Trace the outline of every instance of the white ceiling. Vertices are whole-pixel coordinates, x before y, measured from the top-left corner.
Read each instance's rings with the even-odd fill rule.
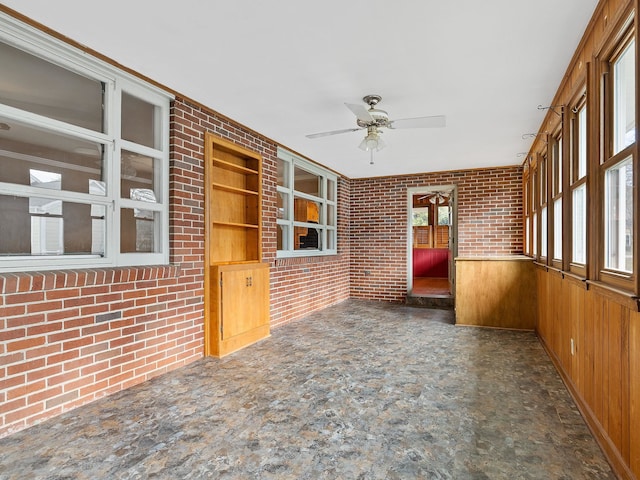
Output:
[[[527,151],[532,143],[521,135],[538,131],[545,113],[536,106],[549,105],[596,6],[598,0],[326,0],[318,3],[301,0],[183,0],[176,2],[157,0],[111,0],[107,3],[88,0],[2,0],[5,5],[86,46],[261,133],[291,149],[352,178],[521,164],[519,153]],[[388,147],[376,153],[375,164],[370,166],[368,154],[357,148],[365,133],[361,131],[310,140],[305,134],[356,127],[355,118],[343,103],[360,103],[365,94],[379,94],[384,98],[379,105],[392,119],[444,114],[447,118],[446,128],[386,130],[383,137]]]

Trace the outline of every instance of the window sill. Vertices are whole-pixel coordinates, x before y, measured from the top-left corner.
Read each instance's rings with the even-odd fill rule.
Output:
[[[106,285],[114,283],[129,282],[167,278],[174,278],[180,276],[180,265],[159,265],[157,266],[123,267],[103,268],[95,268],[17,273],[0,273],[0,294],[10,294],[27,292],[53,290],[57,289],[98,285]]]
[[[562,271],[563,280],[564,279],[566,279],[571,282],[582,287],[585,291],[588,287],[587,286],[586,279],[583,277],[574,273],[569,272],[565,271]]]
[[[302,264],[313,263],[332,262],[341,260],[341,254],[331,253],[333,254],[326,254],[307,256],[295,256],[279,257],[275,259],[274,266],[277,267],[281,266],[300,265]]]
[[[640,298],[631,292],[617,288],[599,281],[587,280],[586,283],[589,289],[630,309],[637,312],[640,312]]]

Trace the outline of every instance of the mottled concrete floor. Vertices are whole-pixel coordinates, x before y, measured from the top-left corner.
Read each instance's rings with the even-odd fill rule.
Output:
[[[451,312],[351,300],[275,330],[271,338],[221,360],[204,359],[189,366],[0,440],[0,479],[38,479],[195,479],[199,478],[252,479],[602,479],[615,478],[534,334],[451,326]]]

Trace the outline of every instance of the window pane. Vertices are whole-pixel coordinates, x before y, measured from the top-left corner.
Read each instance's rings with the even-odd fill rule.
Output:
[[[417,207],[412,209],[412,226],[429,226],[429,213],[430,207]]]
[[[586,185],[582,185],[573,190],[573,200],[572,205],[573,215],[572,250],[572,261],[581,264],[586,264]]]
[[[121,131],[122,139],[153,148],[160,149],[160,135],[156,128],[158,123],[157,118],[160,109],[156,106],[122,91],[122,108]]]
[[[31,255],[60,255],[64,253],[64,227],[62,215],[62,201],[53,199],[29,197],[29,211],[31,215]],[[49,172],[30,169],[30,182],[32,186],[53,190],[61,190],[61,175]]]
[[[563,172],[563,145],[562,138],[559,138],[557,148],[558,148],[557,155],[558,160],[557,177],[558,188],[556,193],[562,192]]]
[[[336,221],[336,209],[335,205],[327,205],[327,220],[326,224],[330,226],[336,226],[337,222]]]
[[[289,243],[289,226],[285,225],[278,224],[277,235],[277,250],[290,250]]]
[[[547,175],[546,162],[546,158],[541,161],[539,170],[540,180],[540,198],[539,196],[540,205],[543,205],[547,203]]]
[[[294,203],[295,207],[294,220],[298,222],[305,222],[320,223],[320,214],[321,206],[318,202],[308,201],[310,200],[295,198]]]
[[[619,152],[627,146],[635,142],[635,43],[633,40],[625,49],[616,61],[614,65],[614,116],[614,133],[613,137],[614,141],[614,154]]]
[[[554,203],[554,228],[553,233],[554,239],[554,259],[561,260],[562,258],[562,246],[563,244],[562,239],[563,235],[562,228],[562,198],[558,198]]]
[[[30,185],[36,187],[40,188],[44,188],[54,190],[61,190],[61,178],[62,178],[60,174],[41,170],[30,169]]]
[[[159,213],[150,210],[125,208],[121,210],[121,252],[125,253],[142,252],[146,253],[159,252],[158,238],[159,218]]]
[[[561,137],[557,139],[554,145],[553,152],[553,158],[552,173],[553,177],[552,182],[552,196],[556,195],[562,191],[562,139]]]
[[[547,209],[545,206],[541,211],[541,215],[540,217],[541,223],[540,227],[541,235],[541,240],[540,253],[541,257],[547,257]]]
[[[633,174],[632,159],[629,158],[607,170],[605,176],[605,267],[607,268],[629,272],[633,272]]]
[[[450,225],[450,210],[448,206],[438,206],[437,209],[438,218],[437,220],[437,224],[442,226],[446,225]]]
[[[326,248],[330,250],[336,250],[337,247],[336,242],[336,231],[334,230],[328,230],[327,233],[327,243]]]
[[[283,187],[290,188],[289,181],[289,173],[290,162],[278,158],[277,163],[277,185]]]
[[[8,45],[0,42],[0,65],[2,65],[2,74],[0,78],[0,102],[6,105],[103,133],[103,83],[87,78]]]
[[[295,233],[296,239],[295,250],[321,250],[322,248],[321,241],[322,237],[320,229],[313,228],[309,228],[295,227]]]
[[[578,114],[578,175],[577,180],[585,176],[587,171],[587,150],[586,119],[586,107],[583,105]]]
[[[530,218],[527,217],[525,220],[525,253],[530,253]]]
[[[296,166],[294,169],[294,188],[296,191],[316,196],[321,196],[321,177],[307,171]]]
[[[537,213],[534,213],[532,219],[532,245],[533,249],[532,253],[534,257],[537,255],[538,248],[537,233]]]
[[[5,123],[9,126],[9,130],[0,130],[0,182],[51,188],[45,185],[46,181],[39,182],[33,176],[56,175],[56,189],[82,193],[89,193],[105,196],[106,190],[98,191],[90,186],[92,182],[104,182],[103,148],[101,144],[74,138],[28,126],[0,117],[0,122]]]
[[[63,222],[62,218],[36,216],[31,216],[31,248],[30,253],[33,255],[62,255],[64,251]]]
[[[327,179],[327,200],[335,202],[336,200],[336,182],[331,179]]]
[[[290,220],[289,205],[289,194],[281,192],[278,192],[277,199],[277,219],[285,219]]]
[[[103,255],[105,242],[104,205],[78,204],[45,197],[23,197],[0,195],[0,224],[3,230],[0,240],[0,255],[67,255],[74,254],[83,255],[94,254]]]
[[[62,216],[62,201],[53,199],[33,197],[29,197],[29,213],[36,215],[41,215]]]
[[[150,202],[157,202],[158,194],[155,188],[155,180],[157,176],[155,159],[151,157],[123,150],[121,156],[121,197]]]

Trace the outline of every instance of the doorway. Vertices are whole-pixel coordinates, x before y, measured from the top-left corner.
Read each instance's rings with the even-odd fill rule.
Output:
[[[455,290],[455,278],[454,259],[457,253],[456,236],[457,232],[456,189],[454,185],[441,185],[437,186],[412,188],[408,190],[408,275],[407,282],[408,286],[407,299],[453,299]]]

